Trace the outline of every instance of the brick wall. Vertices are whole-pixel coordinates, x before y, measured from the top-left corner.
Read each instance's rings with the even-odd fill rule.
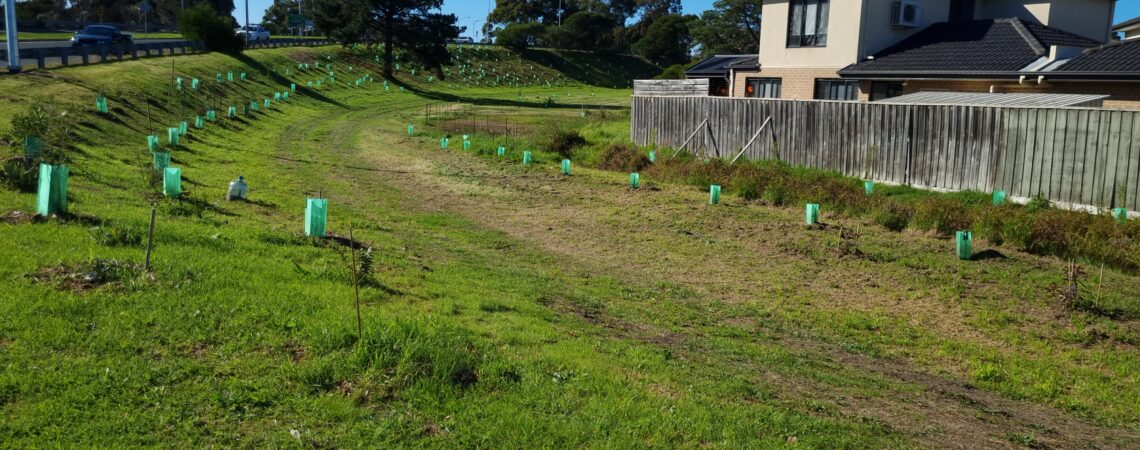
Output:
[[[746,79],[751,77],[772,78],[781,78],[781,99],[810,99],[814,98],[815,79],[820,78],[839,78],[835,69],[771,69],[763,68],[757,73],[737,73],[734,79],[733,96],[743,97]]]

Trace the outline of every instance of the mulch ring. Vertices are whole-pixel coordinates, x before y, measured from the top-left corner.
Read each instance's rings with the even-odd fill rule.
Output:
[[[152,281],[154,277],[151,273],[146,272],[142,264],[126,261],[97,259],[89,262],[61,264],[42,268],[27,277],[37,282],[52,285],[61,290],[82,293],[102,286],[115,285],[120,285],[127,281],[142,279]]]
[[[37,215],[34,214],[16,210],[17,211],[10,211],[0,214],[0,223],[16,225],[23,224],[32,223],[40,220]]]

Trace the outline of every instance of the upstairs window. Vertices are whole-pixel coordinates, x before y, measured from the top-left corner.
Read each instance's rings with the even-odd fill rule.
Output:
[[[826,47],[829,10],[829,0],[789,0],[789,21],[787,41],[787,47],[791,48],[800,47]]]

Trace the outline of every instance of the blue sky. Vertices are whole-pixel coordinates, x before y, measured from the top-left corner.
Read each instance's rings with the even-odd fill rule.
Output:
[[[444,0],[443,11],[457,15],[460,19],[459,25],[467,27],[472,30],[480,28],[488,12],[488,0]],[[1120,22],[1140,15],[1140,0],[1118,0],[1115,15],[1115,21]],[[265,10],[272,4],[272,0],[248,0],[250,22],[257,23],[261,22]],[[710,8],[714,0],[682,0],[684,13],[697,14]],[[234,15],[240,23],[245,23],[244,14],[245,0],[235,0],[237,7]],[[489,2],[493,8],[493,0]]]

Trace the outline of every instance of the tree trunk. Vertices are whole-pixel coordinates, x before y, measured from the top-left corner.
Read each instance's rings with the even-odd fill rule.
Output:
[[[393,75],[393,64],[394,28],[394,21],[393,14],[385,12],[385,24],[383,32],[384,34],[384,67],[385,75],[390,79]]]

